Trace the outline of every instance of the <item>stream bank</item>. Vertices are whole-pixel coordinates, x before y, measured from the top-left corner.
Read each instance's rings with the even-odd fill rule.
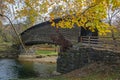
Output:
[[[19,55],[19,56],[18,60],[23,61],[30,61],[34,62],[47,63],[56,63],[57,61],[57,56],[48,56],[37,58],[37,55]]]

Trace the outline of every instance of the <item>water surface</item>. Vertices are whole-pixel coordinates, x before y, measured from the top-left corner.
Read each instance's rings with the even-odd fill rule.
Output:
[[[25,78],[40,77],[48,77],[52,76],[53,71],[57,70],[56,69],[56,64],[50,64],[44,63],[32,62],[20,61],[13,59],[0,59],[0,80],[7,80],[12,79]]]

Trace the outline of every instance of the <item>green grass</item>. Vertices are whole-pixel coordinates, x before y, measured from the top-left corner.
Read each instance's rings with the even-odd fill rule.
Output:
[[[35,54],[36,52],[36,55],[41,55],[45,56],[52,55],[57,55],[59,53],[54,51],[48,50],[36,50]]]

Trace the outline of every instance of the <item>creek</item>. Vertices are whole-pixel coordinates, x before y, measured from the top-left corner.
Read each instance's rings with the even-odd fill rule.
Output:
[[[56,64],[50,63],[43,63],[35,62],[25,61],[21,61],[13,59],[0,59],[0,80],[5,80],[16,79],[23,78],[21,79],[25,78],[29,78],[40,77],[48,77],[55,76],[51,74],[55,71],[56,71]]]

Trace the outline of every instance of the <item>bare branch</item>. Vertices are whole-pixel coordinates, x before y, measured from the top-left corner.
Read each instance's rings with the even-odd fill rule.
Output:
[[[112,18],[117,15],[120,11],[120,9],[118,10],[113,12],[112,16],[110,17]]]

